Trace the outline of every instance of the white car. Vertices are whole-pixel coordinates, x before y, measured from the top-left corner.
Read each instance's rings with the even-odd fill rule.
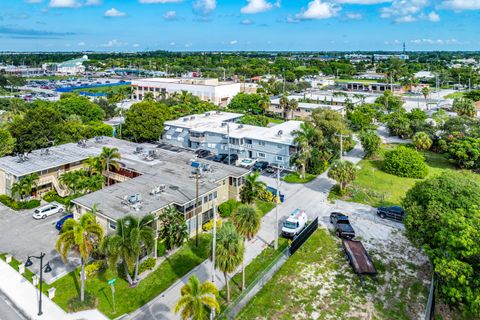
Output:
[[[33,215],[32,215],[34,219],[44,219],[49,216],[58,213],[63,213],[65,209],[64,206],[58,203],[54,202],[51,203],[36,209],[33,213]]]
[[[258,160],[253,159],[245,158],[240,161],[239,166],[247,168],[251,168],[256,162]]]

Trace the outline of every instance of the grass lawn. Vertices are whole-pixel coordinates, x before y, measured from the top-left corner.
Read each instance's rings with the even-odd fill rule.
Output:
[[[211,234],[202,234],[200,237],[200,244],[198,250],[195,246],[195,238],[190,239],[189,242],[168,258],[154,271],[143,280],[140,283],[136,288],[129,288],[127,281],[119,277],[118,274],[110,270],[105,270],[86,280],[86,292],[98,297],[98,309],[110,318],[114,318],[126,313],[134,311],[148,302],[168,288],[176,281],[202,262],[209,257],[211,246]],[[80,286],[79,275],[79,270],[68,274],[51,285],[56,288],[56,296],[53,300],[63,309],[68,310],[69,301],[73,298],[79,295]],[[115,287],[115,297],[116,311],[114,314],[111,298],[111,292],[107,281],[113,278],[118,278]]]
[[[416,182],[421,181],[421,179],[405,178],[386,173],[382,169],[383,162],[381,154],[378,160],[363,160],[359,163],[360,169],[355,180],[345,196],[340,196],[336,188],[332,189],[329,195],[329,200],[335,200],[339,199],[371,205],[375,207],[387,205],[399,205],[408,190],[415,185]],[[441,154],[426,151],[422,153],[425,156],[426,162],[429,168],[429,172],[426,179],[436,176],[447,170],[455,170],[455,167]],[[386,146],[383,150],[387,150],[392,148],[392,146]]]
[[[282,123],[286,121],[282,119],[280,119],[270,117],[268,117],[269,123],[277,124],[281,124]]]
[[[247,287],[256,279],[258,275],[268,267],[275,259],[288,245],[288,241],[284,238],[279,238],[279,245],[277,250],[273,249],[273,245],[266,248],[253,260],[245,267],[245,286]],[[233,301],[241,294],[242,276],[242,271],[230,278],[231,301]],[[219,292],[219,302],[221,306],[222,311],[227,307],[226,294],[226,286]]]
[[[93,88],[77,89],[73,91],[79,92],[98,93],[106,93],[104,94],[111,92],[115,93],[121,90],[126,88],[130,88],[130,85],[117,85],[113,86],[112,84],[112,86],[92,87]]]
[[[317,177],[317,175],[306,173],[305,175],[305,179],[301,179],[300,175],[296,172],[292,172],[283,177],[282,180],[288,183],[306,183],[311,181]]]
[[[236,319],[380,319],[411,319],[418,318],[418,310],[423,311],[426,300],[427,288],[417,276],[415,272],[404,270],[404,261],[382,259],[375,253],[372,258],[377,268],[378,273],[376,281],[369,277],[365,277],[363,282],[354,274],[346,260],[341,248],[340,241],[325,229],[321,228],[317,230],[301,248],[292,256],[285,263],[273,277],[245,307]],[[426,264],[416,270],[423,270]]]
[[[464,96],[465,92],[456,92],[449,94],[444,97],[444,98],[449,99],[462,98]]]
[[[258,199],[254,201],[256,206],[261,212],[262,217],[275,208],[275,203],[263,201]]]

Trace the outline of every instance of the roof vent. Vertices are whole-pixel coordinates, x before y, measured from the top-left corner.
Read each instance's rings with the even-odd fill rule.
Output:
[[[190,120],[194,120],[195,118],[195,116],[191,116],[190,119]]]
[[[86,148],[87,146],[87,140],[85,139],[78,141],[77,144],[79,147]]]
[[[220,114],[221,112],[222,111],[218,110],[217,109],[216,114]]]
[[[164,184],[160,184],[162,185],[159,185],[155,187],[151,190],[150,195],[157,195],[165,191],[166,187]]]
[[[238,127],[238,129],[241,129],[245,126],[243,124],[239,124]]]
[[[95,136],[95,142],[99,143],[103,141],[103,136]]]
[[[223,127],[227,126],[227,122],[222,122],[221,125]]]
[[[123,199],[125,201],[121,202],[127,204],[132,205],[141,202],[142,198],[141,194],[137,193],[136,194],[130,195],[125,196]]]
[[[205,114],[206,117],[210,116],[210,112],[208,112],[206,113]]]
[[[282,136],[283,134],[283,130],[279,130],[277,133],[278,136]]]
[[[183,118],[184,123],[185,122],[189,120],[188,117],[184,117],[186,118]]]

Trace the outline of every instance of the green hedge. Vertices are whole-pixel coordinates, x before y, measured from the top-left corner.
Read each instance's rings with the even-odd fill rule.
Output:
[[[385,172],[401,177],[413,178],[417,178],[421,179],[425,177],[428,173],[428,167],[425,162],[423,155],[416,151],[410,148],[404,146],[400,146],[395,149],[385,153],[383,167]]]
[[[165,255],[166,253],[166,248],[165,241],[162,239],[157,241],[157,257],[161,257]]]
[[[45,201],[50,202],[55,202],[68,206],[72,200],[80,196],[79,194],[67,196],[68,197],[62,197],[58,195],[56,191],[52,190],[44,195],[43,198]]]
[[[36,207],[40,206],[40,202],[39,200],[21,201],[17,201],[10,197],[6,195],[0,195],[0,202],[5,205],[15,210],[30,209],[36,208]]]
[[[218,209],[219,209],[220,216],[223,218],[226,218],[230,216],[241,203],[233,199],[231,199],[221,204]]]

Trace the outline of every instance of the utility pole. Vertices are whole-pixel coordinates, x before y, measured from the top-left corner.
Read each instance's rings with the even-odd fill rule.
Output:
[[[199,167],[197,167],[195,176],[196,178],[196,191],[195,204],[194,209],[195,207],[195,212],[194,216],[196,217],[196,246],[198,249],[199,243],[199,215],[197,211],[198,211],[198,206],[199,186]]]
[[[230,141],[230,133],[229,124],[231,123],[227,122],[227,138],[228,142],[227,140],[228,156],[228,163],[230,166],[231,162],[231,158]]]
[[[275,225],[275,236],[274,249],[277,250],[278,248],[278,240],[279,236],[278,231],[279,209],[279,203],[280,205],[279,197],[280,177],[280,169],[281,168],[277,167],[276,188],[276,202]]]
[[[286,79],[285,78],[285,70],[286,69],[282,68],[283,76],[283,94],[285,94]]]
[[[340,161],[344,160],[343,159],[343,137],[349,137],[346,135],[344,135],[340,133],[341,134],[334,134],[339,137],[340,137]]]
[[[216,245],[216,222],[217,224],[216,215],[216,207],[215,202],[216,204],[215,193],[214,196],[212,203],[213,209],[213,227],[212,231],[213,235],[212,248],[212,270],[211,275],[212,279],[212,283],[215,283],[215,265]]]

